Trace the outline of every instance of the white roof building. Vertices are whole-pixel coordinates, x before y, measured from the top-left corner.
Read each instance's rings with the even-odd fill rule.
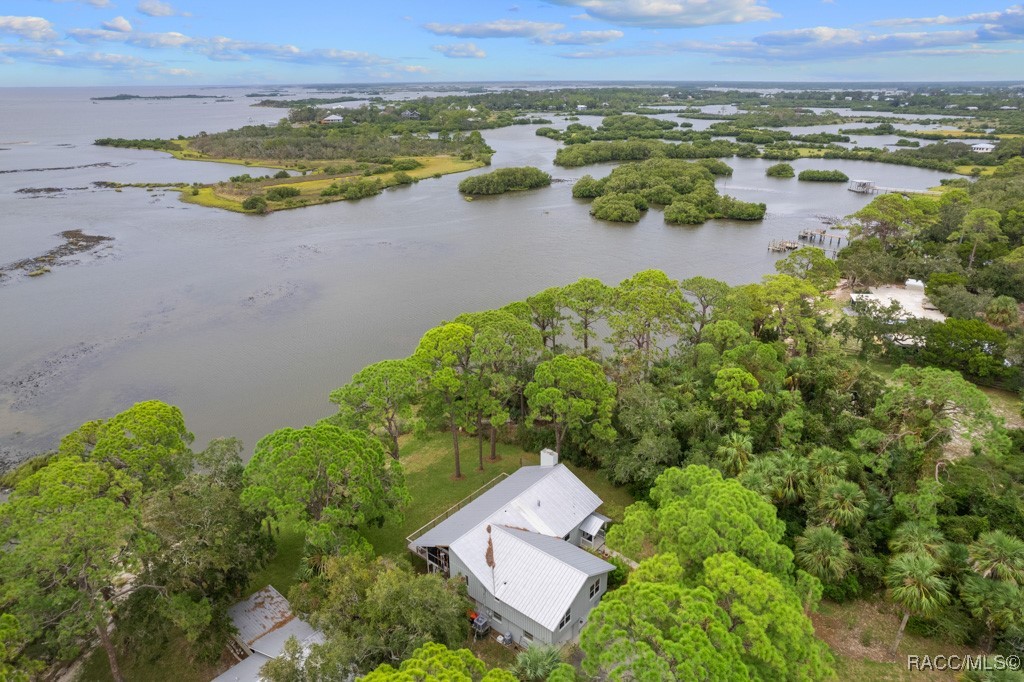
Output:
[[[994,144],[982,142],[974,144],[971,147],[972,152],[979,153],[991,153],[995,148]]]
[[[212,681],[215,682],[260,682],[259,672],[264,664],[283,653],[285,644],[290,637],[295,637],[307,653],[312,645],[323,643],[324,635],[293,614],[288,600],[272,586],[268,585],[245,600],[234,605],[228,609],[228,614],[237,630],[236,640],[250,655]]]
[[[410,543],[409,549],[426,559],[430,569],[450,577],[461,576],[467,580],[469,595],[476,601],[479,611],[489,617],[494,628],[526,646],[535,641],[553,645],[575,638],[607,586],[607,574],[616,567],[582,547],[599,548],[603,543],[604,526],[610,519],[596,512],[602,501],[565,466],[557,462],[557,455],[548,449],[542,453],[542,466],[525,466]]]
[[[319,121],[323,124],[342,123],[345,119],[343,116],[332,114]]]

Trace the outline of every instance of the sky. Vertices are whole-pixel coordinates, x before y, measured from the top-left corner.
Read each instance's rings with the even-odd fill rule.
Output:
[[[798,81],[980,81],[1024,79],[1024,5],[984,0],[883,1],[879,0],[471,0],[339,0],[268,2],[257,0],[0,0],[0,86],[186,85],[537,80]]]

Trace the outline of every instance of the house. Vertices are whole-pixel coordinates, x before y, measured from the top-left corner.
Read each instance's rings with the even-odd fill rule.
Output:
[[[320,121],[321,124],[336,124],[344,122],[344,117],[336,114],[331,114]]]
[[[587,105],[580,104],[576,106],[576,110],[579,111],[586,111],[588,107],[587,106]]]
[[[982,142],[971,145],[971,151],[975,153],[991,153],[995,149],[995,145],[990,143],[986,143]]]
[[[312,645],[324,643],[324,635],[293,614],[288,600],[273,587],[268,585],[245,600],[229,608],[228,614],[238,632],[234,640],[249,656],[216,678],[212,682],[260,682],[259,671],[266,662],[283,654],[285,642],[294,635],[307,653]]]
[[[410,536],[409,550],[426,559],[429,571],[464,579],[479,614],[498,632],[524,647],[533,644],[559,644],[575,639],[607,588],[607,577],[616,567],[584,548],[602,548],[608,518],[596,512],[602,501],[566,467],[558,462],[558,455],[549,449],[541,452],[541,465],[521,468],[418,537]]]
[[[412,110],[406,110],[401,113],[401,117],[405,119],[412,120],[420,120],[421,115],[418,111]]]

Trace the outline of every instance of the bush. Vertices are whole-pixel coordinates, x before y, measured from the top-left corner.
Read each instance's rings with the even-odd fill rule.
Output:
[[[838,170],[803,170],[798,176],[798,180],[804,181],[827,182],[846,182],[850,179],[846,174]]]
[[[493,195],[513,191],[518,191],[545,187],[551,184],[551,176],[537,168],[532,167],[501,168],[493,172],[468,178],[459,183],[459,192],[472,195]]]
[[[613,193],[596,198],[591,207],[590,213],[597,218],[613,222],[624,222],[635,223],[641,219],[643,211],[647,210],[647,203],[639,194],[631,193]]]
[[[395,173],[393,177],[395,182],[401,185],[411,184],[415,181],[413,177],[403,171],[398,171],[400,172]]]
[[[286,179],[291,177],[289,173],[285,170],[281,170],[273,176],[276,179]]]
[[[415,170],[422,167],[421,163],[415,159],[409,158],[407,159],[401,159],[395,160],[392,164],[392,168],[397,171],[406,171]]]
[[[573,185],[572,194],[574,198],[595,198],[601,196],[604,191],[604,185],[603,181],[597,180],[589,175],[585,175]]]
[[[676,201],[665,208],[664,215],[666,222],[672,224],[695,225],[704,223],[707,219],[707,214],[695,205],[687,201]]]
[[[242,206],[244,210],[259,214],[263,214],[267,212],[268,207],[266,199],[261,196],[252,196],[243,201]]]
[[[710,170],[713,175],[718,176],[732,176],[733,172],[733,168],[721,160],[707,158],[709,159],[700,159],[697,163]]]
[[[766,204],[741,201],[729,196],[722,196],[720,202],[719,213],[725,218],[737,220],[746,220],[750,221],[763,219],[766,212]]]
[[[795,172],[792,166],[787,163],[780,163],[770,166],[766,171],[766,177],[791,178],[795,176]]]
[[[270,201],[282,201],[289,198],[300,196],[300,190],[295,187],[286,186],[284,187],[274,187],[268,190],[265,198]]]

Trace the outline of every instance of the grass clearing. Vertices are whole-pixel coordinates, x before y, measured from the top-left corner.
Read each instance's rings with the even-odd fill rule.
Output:
[[[447,433],[432,433],[422,437],[404,436],[401,441],[401,461],[404,468],[411,501],[405,512],[405,521],[399,525],[389,525],[382,528],[362,528],[362,534],[371,543],[378,554],[402,554],[406,552],[406,537],[502,473],[510,474],[521,466],[539,464],[539,454],[525,451],[515,445],[498,443],[499,461],[489,461],[489,443],[484,444],[484,471],[478,470],[478,452],[476,439],[464,434],[460,438],[461,465],[463,476],[461,480],[453,480],[454,466],[451,438]],[[616,520],[621,520],[623,509],[634,501],[627,489],[615,487],[602,473],[566,463],[567,467],[605,501],[599,511]]]
[[[817,635],[829,645],[835,655],[838,677],[842,680],[865,680],[889,682],[908,682],[944,680],[957,680],[957,673],[949,671],[910,671],[906,661],[909,655],[929,656],[944,655],[980,655],[980,651],[937,639],[920,637],[908,632],[902,641],[896,655],[891,652],[898,631],[901,615],[895,606],[883,600],[859,600],[842,604],[823,601],[818,612],[811,615]]]
[[[304,546],[304,532],[292,525],[282,524],[276,528],[276,535],[275,539],[277,548],[275,555],[263,569],[251,577],[246,596],[255,592],[269,584],[283,595],[287,596],[289,589],[297,580],[297,575]]]

